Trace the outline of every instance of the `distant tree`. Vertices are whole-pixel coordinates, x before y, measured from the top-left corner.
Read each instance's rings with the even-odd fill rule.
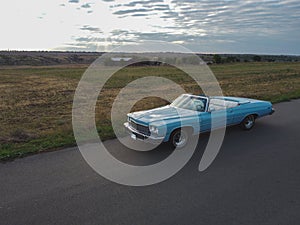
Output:
[[[258,55],[254,55],[253,57],[253,61],[258,62],[262,61],[261,60],[261,56]]]
[[[238,58],[234,56],[228,56],[225,61],[228,63],[238,62]]]
[[[222,62],[222,59],[220,55],[216,54],[213,56],[213,61],[218,64]]]

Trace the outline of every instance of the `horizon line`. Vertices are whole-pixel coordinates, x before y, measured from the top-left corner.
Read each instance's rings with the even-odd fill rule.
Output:
[[[191,53],[203,55],[217,55],[215,54],[224,55],[251,55],[270,56],[300,56],[300,53],[250,53],[252,52],[248,53],[227,52],[229,53],[221,52],[191,52]],[[104,54],[106,53],[110,53],[110,51],[94,51],[74,50],[41,50],[43,49],[38,50],[14,49],[0,49],[0,52],[51,52],[56,53],[54,52],[61,53],[100,53]],[[167,53],[181,53],[179,52],[164,52]],[[157,53],[155,52],[146,52],[149,53]],[[160,53],[165,53],[163,52],[157,52]],[[124,52],[119,52],[122,53],[126,53]],[[133,53],[135,52],[130,52]]]

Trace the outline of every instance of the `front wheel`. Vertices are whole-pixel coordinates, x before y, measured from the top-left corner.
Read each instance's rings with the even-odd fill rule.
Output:
[[[176,129],[172,134],[170,138],[170,143],[171,143],[173,147],[178,148],[182,148],[188,143],[189,137],[189,131],[188,133],[187,129]]]
[[[248,116],[242,121],[240,125],[242,129],[247,130],[248,130],[252,129],[255,123],[255,117],[254,115],[250,115]]]

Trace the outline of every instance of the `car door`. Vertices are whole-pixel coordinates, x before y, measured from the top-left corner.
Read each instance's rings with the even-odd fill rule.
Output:
[[[233,124],[234,118],[234,112],[233,108],[229,108],[225,109],[226,108],[218,110],[217,110],[210,112],[205,112],[200,115],[200,128],[201,132],[205,132],[216,129]]]
[[[211,130],[211,113],[209,112],[203,112],[199,114],[200,128],[200,132],[206,132]]]

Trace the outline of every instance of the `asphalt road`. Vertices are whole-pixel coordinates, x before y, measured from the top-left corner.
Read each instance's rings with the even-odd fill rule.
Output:
[[[86,164],[78,150],[74,148],[31,156],[0,165],[0,225],[27,224],[103,224],[107,225],[118,224],[148,224],[152,225],[203,224],[223,224],[227,225],[258,224],[282,225],[300,224],[300,100],[296,100],[275,105],[276,113],[257,121],[256,126],[250,131],[242,131],[238,126],[227,129],[224,142],[220,152],[211,166],[203,172],[197,172],[198,165],[209,135],[201,135],[198,148],[189,162],[181,171],[168,180],[155,185],[144,187],[131,187],[115,184],[99,176]],[[135,164],[149,164],[162,159],[172,152],[167,145],[162,145],[159,149],[148,152],[135,152],[126,149],[115,140],[106,142],[113,154],[120,159]]]

